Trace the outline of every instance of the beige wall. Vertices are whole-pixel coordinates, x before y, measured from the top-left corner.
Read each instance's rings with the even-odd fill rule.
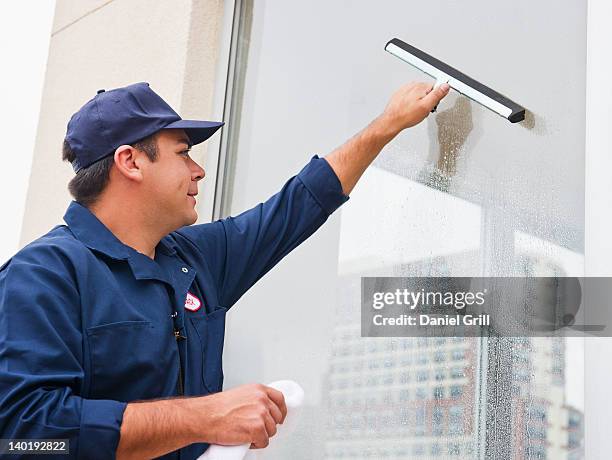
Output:
[[[20,242],[22,246],[45,233],[53,226],[60,223],[71,198],[67,190],[67,184],[74,174],[70,165],[61,161],[61,147],[69,117],[101,88],[107,89],[145,80],[185,118],[211,118],[223,15],[224,0],[179,0],[165,1],[135,0],[58,0],[50,46],[38,129]],[[193,150],[195,154],[203,155],[205,145]]]

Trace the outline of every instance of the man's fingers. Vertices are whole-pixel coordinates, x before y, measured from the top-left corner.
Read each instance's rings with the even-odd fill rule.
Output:
[[[432,91],[434,87],[434,85],[430,83],[421,83],[420,86],[424,93],[423,97],[424,97]]]
[[[450,87],[447,82],[430,91],[426,96],[422,98],[421,102],[426,106],[428,110],[431,110],[438,105],[439,102],[449,93]]]
[[[268,438],[273,436],[276,434],[277,430],[276,423],[272,416],[269,413],[264,416],[264,423]]]
[[[264,448],[268,446],[269,442],[269,438],[276,433],[276,425],[269,413],[265,411],[266,412],[261,414],[261,421],[263,421],[263,426],[259,425],[252,434],[252,446],[255,448]]]
[[[279,424],[283,422],[284,417],[281,411],[275,403],[271,402],[268,406],[269,411],[272,417],[277,424]]]
[[[280,423],[284,422],[287,413],[287,409],[283,393],[275,389],[270,387],[266,387],[266,391],[271,401],[277,406],[281,413],[281,420],[276,422]]]
[[[253,448],[254,448],[258,449],[267,447],[269,444],[269,438],[265,430],[261,430],[263,431],[257,435],[254,440],[252,444]]]
[[[250,446],[251,449],[259,449],[267,447],[269,444],[269,438],[275,435],[277,431],[276,424],[270,413],[266,412],[262,416],[264,424],[264,429],[259,429],[254,433],[253,440]]]

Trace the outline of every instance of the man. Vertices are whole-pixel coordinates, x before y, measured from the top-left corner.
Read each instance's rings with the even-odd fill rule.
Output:
[[[324,158],[315,157],[271,199],[242,214],[208,224],[195,225],[198,183],[206,172],[189,156],[189,148],[208,139],[223,123],[183,120],[144,82],[108,91],[101,90],[74,115],[68,125],[63,155],[77,173],[68,186],[74,198],[64,217],[65,222],[21,250],[0,269],[0,438],[41,439],[69,439],[71,457],[89,459],[156,457],[194,459],[211,443],[228,445],[249,443],[256,448],[265,447],[287,413],[282,393],[260,384],[246,385],[222,392],[222,353],[226,310],[283,257],[313,233],[347,197],[364,171],[384,146],[402,130],[421,122],[448,92],[448,84],[434,90],[430,84],[409,84],[396,91],[383,113],[365,129]]]

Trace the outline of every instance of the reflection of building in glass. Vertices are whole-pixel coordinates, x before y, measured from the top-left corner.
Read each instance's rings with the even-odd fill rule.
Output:
[[[513,433],[513,448],[514,458],[543,459],[575,459],[584,458],[581,450],[583,434],[582,424],[583,416],[582,412],[565,405],[565,338],[514,338],[512,342],[513,367],[512,372],[513,413],[514,426],[521,427]]]
[[[565,404],[565,376],[566,340],[560,337],[542,337],[538,338],[512,338],[512,389],[515,426],[524,428],[514,432],[512,450],[516,458],[543,459],[583,459],[582,441],[583,437],[583,416],[582,412]],[[516,268],[521,275],[527,277],[551,277],[542,279],[550,279],[567,276],[566,270],[556,261],[547,257],[522,254],[516,257]]]
[[[360,303],[359,277],[347,276],[340,285],[340,303],[330,351],[330,365],[328,377],[326,435],[324,459],[342,459],[477,458],[487,440],[486,424],[481,409],[487,404],[478,374],[486,380],[487,370],[479,367],[479,338],[461,337],[370,338],[361,336],[360,324],[354,324]],[[507,368],[500,370],[511,378],[507,398],[510,420],[507,441],[502,447],[508,459],[581,459],[582,415],[578,410],[565,406],[565,341],[561,338],[506,338],[503,353],[509,357]],[[495,385],[495,378],[489,375],[487,385]]]
[[[490,353],[480,359],[481,338],[460,337],[370,338],[361,336],[360,324],[353,324],[360,315],[360,276],[448,276],[453,273],[477,273],[478,253],[461,251],[451,257],[417,260],[402,264],[354,260],[341,262],[337,315],[333,334],[328,381],[328,411],[324,451],[326,459],[500,458],[517,459],[582,459],[582,412],[565,405],[565,338],[502,338],[500,351],[503,365],[491,368]],[[545,258],[521,256],[515,262],[513,274],[517,276],[564,276],[559,266]],[[488,413],[491,403],[502,424],[495,424]],[[495,388],[498,401],[488,401],[488,390]]]
[[[475,458],[477,449],[476,396],[477,338],[361,338],[359,326],[344,325],[336,328],[332,348],[329,382],[329,411],[325,457],[329,459],[392,458]],[[512,459],[582,459],[582,412],[564,405],[564,338],[519,338],[510,340],[512,359],[512,395],[508,402],[512,408],[512,433],[507,433]]]
[[[565,406],[566,419],[566,424],[564,428],[567,430],[567,442],[566,447],[569,452],[568,456],[568,460],[576,460],[584,458],[583,446],[584,432],[584,414],[579,410],[570,406]]]
[[[337,328],[333,343],[330,374],[328,436],[326,444],[326,458],[410,458],[423,455],[431,457],[457,456],[472,457],[474,450],[475,338],[361,338],[359,326],[342,326]]]

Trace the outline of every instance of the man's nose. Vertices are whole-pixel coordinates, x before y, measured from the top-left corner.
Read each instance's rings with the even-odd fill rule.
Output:
[[[199,164],[192,160],[193,165],[192,166],[192,180],[198,181],[204,178],[205,176],[205,170]]]

